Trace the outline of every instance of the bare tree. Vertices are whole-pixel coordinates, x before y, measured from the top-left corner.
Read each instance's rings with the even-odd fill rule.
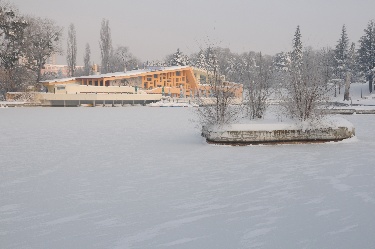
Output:
[[[225,82],[219,70],[218,62],[215,49],[211,47],[207,47],[205,55],[206,65],[204,70],[206,71],[206,84],[202,85],[200,91],[199,96],[197,100],[200,107],[197,110],[199,121],[203,126],[220,125],[228,124],[237,119],[241,109],[239,105],[233,105],[235,102],[235,92],[242,86],[234,83]]]
[[[25,64],[29,69],[36,73],[36,84],[40,81],[42,76],[41,71],[46,63],[47,59],[54,54],[62,54],[61,45],[61,40],[63,28],[56,25],[54,21],[49,19],[45,19],[32,17],[28,17],[29,24],[25,32],[26,32],[25,37],[27,45],[26,49],[25,58],[26,59]]]
[[[118,46],[113,52],[110,59],[110,70],[113,72],[122,72],[120,71],[126,72],[127,70],[131,70],[137,68],[140,63],[140,61],[130,53],[128,48],[124,46]]]
[[[86,43],[84,59],[84,75],[90,75],[91,71],[91,61],[90,63],[91,52],[89,43]]]
[[[245,103],[248,116],[252,119],[261,118],[264,116],[267,106],[267,100],[270,94],[270,89],[272,81],[273,74],[272,73],[272,62],[271,58],[264,58],[260,52],[256,56],[252,53],[244,53],[242,62],[243,64],[242,69],[240,72],[241,80],[245,85],[246,99]]]
[[[19,84],[23,82],[18,80],[18,76],[22,65],[20,65],[19,61],[24,55],[24,31],[28,24],[18,13],[18,10],[14,7],[4,2],[0,1],[0,97],[4,98],[3,97],[7,91],[13,91],[17,89]]]
[[[100,35],[100,39],[99,43],[101,52],[101,73],[107,73],[111,71],[110,68],[110,60],[113,50],[112,46],[111,31],[109,25],[109,21],[105,19],[103,19],[101,25]]]
[[[68,73],[70,77],[73,77],[75,75],[76,65],[77,49],[76,32],[74,24],[70,24],[69,27],[68,31],[67,48],[67,52],[66,57],[68,68]]]
[[[332,79],[334,74],[335,62],[334,51],[332,48],[328,47],[323,47],[325,48],[322,48],[320,53],[322,57],[323,73],[324,80],[326,84]]]

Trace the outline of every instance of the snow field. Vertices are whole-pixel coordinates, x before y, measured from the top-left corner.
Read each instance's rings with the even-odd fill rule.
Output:
[[[237,147],[208,145],[191,122],[193,108],[163,108],[130,107],[126,108],[8,108],[0,110],[0,171],[0,240],[2,248],[358,248],[375,248],[375,171],[373,156],[375,136],[371,128],[375,120],[375,115],[361,115],[343,116],[356,126],[356,138],[345,142],[321,144]]]

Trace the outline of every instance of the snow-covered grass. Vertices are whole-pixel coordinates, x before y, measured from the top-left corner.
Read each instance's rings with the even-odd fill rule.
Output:
[[[359,115],[345,116],[356,128],[356,139],[346,142],[321,144],[235,147],[208,145],[189,121],[193,108],[163,108],[129,107],[125,108],[12,108],[0,109],[0,170],[0,234],[1,248],[226,248],[375,248],[375,168],[374,159],[375,133],[371,127],[375,122],[375,115]]]

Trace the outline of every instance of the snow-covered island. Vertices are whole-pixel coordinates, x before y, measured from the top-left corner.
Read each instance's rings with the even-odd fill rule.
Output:
[[[339,117],[327,117],[317,125],[312,126],[307,123],[298,124],[290,122],[283,123],[277,122],[271,122],[267,123],[263,122],[257,122],[241,124],[234,124],[219,126],[220,125],[208,126],[203,126],[202,131],[202,136],[205,137],[208,143],[240,145],[253,144],[263,144],[302,143],[309,143],[333,141],[340,141],[355,136],[355,128],[350,122],[343,118]]]

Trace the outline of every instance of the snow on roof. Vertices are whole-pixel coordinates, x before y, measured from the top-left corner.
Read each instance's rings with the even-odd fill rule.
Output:
[[[157,69],[153,69],[151,68],[145,69],[133,70],[125,72],[118,72],[102,74],[85,76],[77,77],[77,79],[86,78],[102,78],[115,77],[119,77],[134,76],[146,73],[149,73],[161,71],[181,70],[187,68],[189,68],[189,66],[188,66],[173,66],[169,67],[161,67]]]

